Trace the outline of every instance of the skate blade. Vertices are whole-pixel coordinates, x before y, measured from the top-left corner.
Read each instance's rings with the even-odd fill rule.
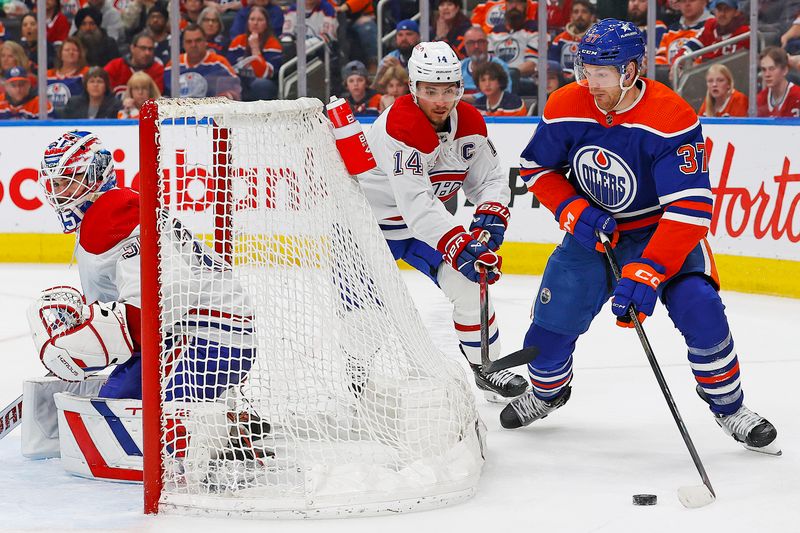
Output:
[[[518,397],[504,397],[494,392],[483,390],[483,395],[486,400],[491,403],[502,404],[507,404]]]
[[[782,451],[776,439],[771,443],[765,446],[761,447],[754,447],[743,444],[746,449],[756,452],[774,456],[782,456]]]
[[[680,487],[677,492],[679,500],[684,507],[693,509],[703,507],[712,503],[716,500],[715,495],[704,485],[699,485],[695,486],[688,486]]]

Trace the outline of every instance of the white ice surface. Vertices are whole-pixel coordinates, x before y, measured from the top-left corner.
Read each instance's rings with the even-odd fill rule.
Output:
[[[501,406],[479,399],[480,413],[488,427],[489,454],[475,498],[461,505],[427,512],[348,520],[266,523],[252,521],[141,515],[142,486],[89,481],[64,474],[59,460],[31,461],[20,456],[19,428],[0,442],[0,529],[4,530],[229,531],[245,531],[396,532],[603,532],[736,533],[800,531],[800,422],[798,400],[800,300],[723,293],[741,364],[746,405],[768,417],[777,426],[784,456],[772,457],[747,451],[719,430],[705,405],[696,397],[682,339],[661,306],[645,323],[653,348],[717,493],[718,501],[707,507],[690,511],[679,504],[676,493],[679,486],[701,483],[663,399],[634,331],[616,328],[607,307],[577,345],[572,399],[565,407],[544,420],[514,432],[500,429],[498,417]],[[55,284],[78,283],[77,271],[63,266],[1,265],[0,274],[0,402],[4,406],[20,394],[22,379],[43,374],[28,337],[25,309],[38,290]],[[528,325],[531,299],[538,287],[539,277],[507,276],[492,289],[506,353],[519,348]],[[459,358],[447,300],[421,274],[405,271],[404,276],[438,346],[450,357]],[[655,493],[659,499],[656,507],[633,507],[630,497],[636,493]]]

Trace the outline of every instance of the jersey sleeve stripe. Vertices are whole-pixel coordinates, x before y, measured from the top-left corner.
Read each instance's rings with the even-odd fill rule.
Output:
[[[710,218],[692,216],[673,212],[667,210],[662,217],[663,220],[670,220],[686,224],[708,228],[711,222]]]
[[[687,209],[692,209],[700,211],[711,212],[712,210],[712,203],[710,199],[701,199],[701,201],[684,200],[680,200],[669,204],[669,207],[677,207]]]
[[[711,199],[713,198],[710,189],[704,188],[695,188],[693,189],[687,189],[673,193],[661,196],[659,196],[659,200],[662,205],[669,204],[677,200],[685,199],[693,196]]]
[[[657,224],[662,217],[661,213],[652,216],[637,220],[618,223],[617,228],[620,232],[629,231],[645,228]]]

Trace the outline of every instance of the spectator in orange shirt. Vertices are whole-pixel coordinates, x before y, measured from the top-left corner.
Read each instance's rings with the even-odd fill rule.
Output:
[[[53,104],[56,114],[60,114],[71,97],[84,93],[83,78],[88,70],[85,55],[85,51],[79,40],[74,37],[67,37],[60,47],[56,59],[56,68],[47,70],[47,98]]]
[[[747,96],[735,89],[732,74],[725,65],[715,64],[709,67],[706,76],[707,91],[706,96],[698,112],[698,116],[715,117],[745,117],[748,113],[748,101]]]
[[[39,107],[39,98],[33,88],[28,72],[23,68],[16,66],[6,70],[2,75],[5,80],[5,94],[0,103],[0,120],[11,120],[20,119],[25,120],[38,119]],[[53,106],[47,101],[47,117],[52,119]]]
[[[679,20],[669,26],[667,33],[663,36],[656,57],[656,64],[665,65],[671,65],[679,51],[688,40],[696,36],[702,29],[705,23],[712,16],[706,8],[707,0],[680,0],[677,6],[680,10],[681,16]]]
[[[482,114],[488,116],[527,116],[527,109],[520,96],[504,91],[508,85],[508,76],[500,64],[490,62],[477,66],[473,73],[473,77],[477,82],[481,94],[476,97],[473,105]]]
[[[350,105],[355,115],[378,116],[381,98],[381,94],[374,90],[368,87],[368,72],[364,64],[359,61],[350,61],[343,69],[341,75],[348,93],[345,98]]]

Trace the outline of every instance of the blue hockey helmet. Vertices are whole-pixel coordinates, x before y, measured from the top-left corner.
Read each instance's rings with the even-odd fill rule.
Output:
[[[579,44],[575,62],[577,81],[583,85],[589,85],[583,67],[587,65],[616,67],[619,73],[623,74],[630,61],[635,63],[637,76],[642,67],[645,53],[645,40],[643,32],[633,23],[610,18],[601,20],[589,28]],[[615,79],[613,85],[622,82]]]

